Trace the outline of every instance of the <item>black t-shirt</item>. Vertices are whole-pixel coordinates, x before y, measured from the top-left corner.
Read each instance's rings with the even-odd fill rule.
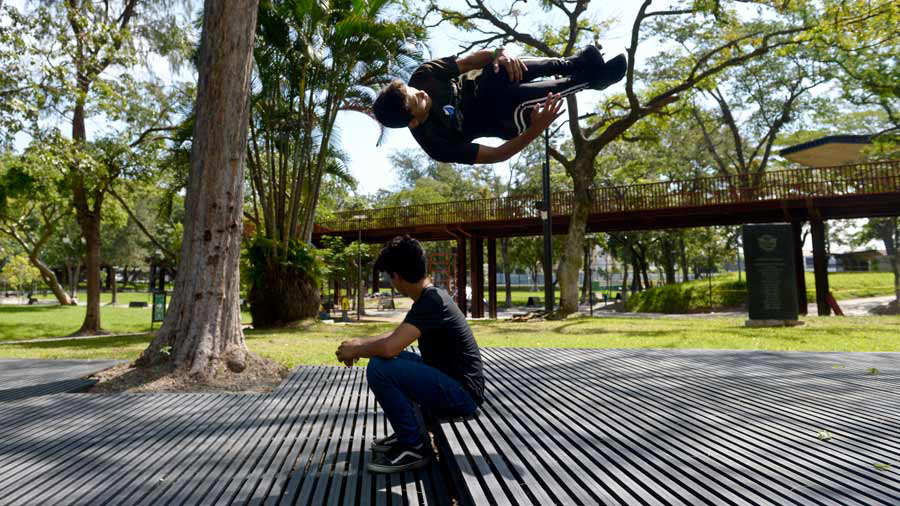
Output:
[[[404,322],[415,326],[421,333],[418,344],[423,360],[427,365],[437,368],[449,376],[459,381],[470,394],[478,406],[483,402],[485,385],[482,362],[478,346],[464,316],[445,290],[432,286],[425,288],[406,316]]]
[[[441,162],[475,164],[479,145],[470,141],[480,137],[508,137],[496,117],[497,97],[479,96],[477,78],[481,75],[482,69],[460,74],[455,57],[451,56],[428,62],[419,67],[410,78],[408,85],[427,92],[433,102],[426,121],[411,130],[413,136],[431,158]]]

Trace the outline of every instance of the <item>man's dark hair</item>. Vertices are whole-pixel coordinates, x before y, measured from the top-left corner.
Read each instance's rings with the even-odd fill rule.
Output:
[[[414,283],[419,281],[425,277],[426,265],[426,256],[423,248],[417,240],[407,235],[393,237],[382,249],[375,263],[375,269],[389,273],[396,273],[407,282]]]
[[[401,79],[395,79],[385,88],[380,92],[373,105],[373,111],[376,118],[382,125],[392,128],[399,128],[406,127],[413,118],[413,116],[407,107],[405,96],[400,90],[405,84]]]

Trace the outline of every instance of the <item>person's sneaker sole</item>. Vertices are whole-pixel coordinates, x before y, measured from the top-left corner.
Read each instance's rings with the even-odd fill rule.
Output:
[[[427,456],[422,459],[402,465],[379,464],[374,462],[367,463],[367,468],[371,473],[388,474],[418,469],[425,467],[431,462],[431,458]]]
[[[620,54],[615,57],[604,64],[604,71],[605,75],[602,78],[591,81],[589,87],[595,90],[601,90],[619,81],[624,77],[627,70],[627,59],[624,54]]]

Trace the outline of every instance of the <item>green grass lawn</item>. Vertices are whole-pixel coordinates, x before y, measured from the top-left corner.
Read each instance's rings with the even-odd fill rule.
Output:
[[[486,321],[471,322],[479,345],[489,347],[653,348],[759,349],[764,350],[821,351],[900,351],[900,316],[884,317],[807,317],[805,326],[790,328],[752,329],[743,327],[743,318],[688,318],[666,319],[604,318],[578,318],[561,321],[534,322]],[[364,323],[343,325],[315,324],[306,330],[246,331],[246,340],[250,350],[289,366],[318,364],[337,365],[333,353],[342,340],[352,337],[374,335],[392,328],[394,323]],[[46,342],[11,345],[0,344],[0,358],[85,359],[104,358],[134,360],[151,340],[149,335]]]
[[[24,306],[2,305],[0,309],[0,342],[66,336],[76,332],[82,324],[86,310],[86,306]],[[150,329],[151,308],[134,308],[101,306],[101,324],[103,329],[115,334],[145,332]],[[242,313],[242,321],[251,322],[249,313]],[[160,324],[156,323],[154,328],[158,328]]]
[[[122,304],[126,305],[133,301],[143,301],[151,304],[151,294],[146,291],[129,291],[123,292],[121,291],[117,293],[117,304]],[[48,291],[46,294],[42,292],[38,292],[35,296],[39,301],[57,301],[52,292]],[[111,302],[111,292],[101,292],[100,297],[101,304],[107,304]],[[86,290],[80,290],[76,292],[76,296],[79,302],[83,303],[87,301],[87,295]]]
[[[713,308],[730,308],[740,306],[746,302],[747,293],[746,280],[743,275],[739,282],[737,272],[715,276],[710,280],[704,279],[654,288],[630,296],[627,305],[628,311],[671,313],[685,313],[707,311],[711,302]],[[885,272],[846,272],[829,274],[829,288],[838,301],[850,299],[894,294],[893,274]],[[805,272],[808,302],[815,302],[815,281],[813,272]],[[713,287],[710,293],[710,283]]]

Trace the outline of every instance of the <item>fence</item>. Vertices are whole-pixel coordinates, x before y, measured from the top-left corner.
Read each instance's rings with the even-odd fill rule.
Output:
[[[807,198],[900,192],[900,159],[834,167],[796,169],[766,172],[758,175],[740,175],[718,176],[686,180],[675,180],[633,185],[604,187],[592,190],[593,195],[592,214],[644,211],[671,208],[681,208]],[[541,199],[537,196],[512,196],[507,197],[340,212],[321,222],[321,226],[335,232],[361,229],[368,230],[428,225],[443,225],[540,218],[535,203]],[[554,216],[572,215],[575,204],[574,191],[551,193],[552,211]],[[361,214],[367,216],[363,221],[352,218]]]

